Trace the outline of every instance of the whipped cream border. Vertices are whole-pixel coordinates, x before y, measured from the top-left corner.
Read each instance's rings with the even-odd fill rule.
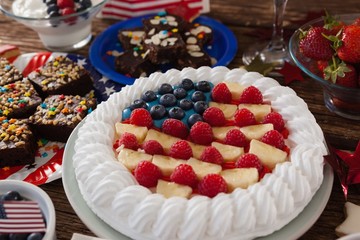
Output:
[[[114,229],[134,239],[240,239],[249,239],[270,234],[283,227],[298,215],[310,201],[322,183],[324,162],[323,157],[327,152],[322,131],[304,101],[289,87],[280,86],[278,82],[255,72],[248,72],[241,68],[230,70],[225,67],[202,67],[198,69],[186,68],[181,71],[173,69],[163,73],[154,73],[147,78],[139,78],[134,83],[123,88],[120,92],[112,94],[108,100],[98,105],[97,109],[89,115],[78,132],[78,138],[74,147],[73,165],[81,193],[92,211]],[[176,197],[165,199],[161,194],[154,194],[148,189],[139,185],[131,173],[116,158],[112,145],[115,139],[115,123],[121,120],[122,110],[134,100],[139,98],[145,90],[155,90],[163,83],[178,84],[184,77],[195,81],[208,80],[215,84],[223,81],[238,82],[245,86],[255,85],[263,94],[264,100],[271,102],[272,108],[281,114],[286,122],[286,126],[290,133],[286,143],[290,148],[289,161],[276,166],[272,174],[268,174],[259,182],[246,189],[237,189],[228,195],[222,193],[211,199],[204,196],[196,196],[190,199]]]

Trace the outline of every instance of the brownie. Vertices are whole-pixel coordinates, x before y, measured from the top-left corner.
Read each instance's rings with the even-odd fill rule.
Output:
[[[23,79],[23,77],[19,70],[5,58],[1,57],[0,58],[0,85],[2,86],[13,82],[18,81]]]
[[[140,77],[144,77],[149,75],[156,70],[155,65],[150,62],[149,59],[148,54],[150,50],[146,50],[142,47],[136,47],[134,48],[121,53],[122,54],[118,56],[115,61],[115,65],[116,71],[117,71],[125,75],[136,78]]]
[[[118,38],[121,44],[123,49],[126,50],[131,49],[138,46],[141,46],[145,37],[145,31],[143,27],[139,27],[135,28],[119,30],[118,34]]]
[[[29,119],[31,124],[36,132],[39,136],[52,141],[66,142],[74,128],[86,117],[86,115],[96,108],[96,100],[92,91],[88,96],[82,97],[78,95],[74,96],[70,95],[53,95],[48,97],[37,107],[36,111]]]
[[[4,116],[8,118],[27,118],[35,112],[36,108],[42,101],[40,97],[32,85],[26,78],[21,81],[19,81],[2,86],[0,86],[0,116]]]
[[[160,12],[155,16],[146,18],[142,20],[142,22],[144,26],[146,32],[148,32],[153,29],[157,32],[158,32],[162,30],[167,30],[169,31],[173,29],[177,29],[180,33],[181,32],[183,31],[186,25],[186,21],[182,18],[179,16],[168,14],[165,12]]]
[[[1,141],[0,146],[0,167],[14,166],[25,165],[34,163],[35,159],[35,154],[37,149],[37,145],[35,137],[31,130],[29,125],[25,119],[8,119],[5,117],[0,117],[0,122],[1,126],[0,133],[0,137]]]
[[[210,43],[213,37],[213,32],[211,28],[205,25],[202,25],[198,23],[191,23],[184,32],[183,37],[185,42],[187,43],[196,44],[202,47],[205,45]]]
[[[60,94],[69,95],[78,95],[83,96],[90,91],[93,87],[93,82],[91,77],[88,71],[84,67],[77,64],[68,58],[64,56],[58,56],[53,60],[48,62],[42,67],[34,71],[28,75],[28,79],[32,82],[35,88],[38,92],[42,98],[44,98],[50,95],[56,95]]]
[[[198,68],[202,66],[211,66],[212,64],[211,58],[207,53],[203,51],[199,45],[187,45],[187,51],[182,57],[177,59],[177,68],[180,69],[187,67]]]

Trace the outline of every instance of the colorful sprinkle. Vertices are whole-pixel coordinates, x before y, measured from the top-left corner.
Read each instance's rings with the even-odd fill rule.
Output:
[[[29,97],[31,96],[31,92],[25,92],[24,96]]]
[[[40,107],[41,105],[41,108],[46,109],[47,107],[47,105],[45,103],[41,103]]]

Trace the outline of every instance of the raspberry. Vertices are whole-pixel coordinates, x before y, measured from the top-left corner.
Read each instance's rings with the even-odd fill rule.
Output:
[[[186,164],[179,164],[174,170],[170,176],[170,180],[176,183],[184,185],[187,185],[191,187],[195,187],[197,183],[197,177],[193,169],[190,165]]]
[[[280,132],[284,129],[285,123],[282,117],[282,115],[276,112],[272,112],[268,114],[264,117],[263,123],[269,123],[273,124],[274,129]]]
[[[271,130],[267,132],[262,136],[261,141],[265,143],[273,146],[279,149],[283,149],[285,146],[284,139],[281,133],[280,133],[276,130]]]
[[[222,192],[226,193],[227,191],[227,184],[223,177],[218,174],[208,174],[199,182],[198,187],[199,193],[206,196],[211,197],[213,197]]]
[[[262,104],[263,102],[263,98],[262,94],[259,89],[253,86],[248,86],[250,87],[245,88],[240,97],[239,101],[240,103],[251,104]]]
[[[261,162],[258,157],[254,154],[250,153],[245,153],[244,155],[240,156],[238,160],[235,163],[235,167],[238,168],[257,168],[258,171],[261,172],[263,168],[263,166]]]
[[[155,187],[157,184],[157,182],[162,176],[160,169],[154,164],[149,161],[142,161],[140,162],[139,162],[134,171],[134,175],[139,184],[146,187]]]
[[[172,136],[184,139],[186,139],[188,135],[188,129],[185,124],[181,121],[177,119],[175,119],[169,118],[164,121],[162,125],[162,130],[163,132]]]
[[[187,141],[183,140],[180,140],[171,145],[169,152],[169,155],[174,158],[184,159],[186,160],[193,156],[192,149]]]
[[[247,140],[245,135],[238,129],[230,129],[226,134],[224,141],[224,143],[230,145],[240,147],[244,147],[248,145],[248,140]]]
[[[219,108],[215,107],[210,107],[206,109],[203,114],[203,119],[212,126],[221,126],[225,125],[226,121],[224,114]]]
[[[164,154],[164,150],[162,146],[158,141],[154,140],[147,140],[149,141],[145,141],[142,145],[143,150],[144,148],[145,153],[153,155],[158,154],[158,155],[162,155]]]
[[[190,137],[194,143],[196,143],[206,145],[210,144],[213,140],[213,134],[211,126],[207,123],[205,122],[198,121],[191,127],[190,132]]]
[[[235,113],[234,117],[236,125],[241,127],[250,125],[254,125],[257,123],[254,115],[251,111],[245,108],[241,108],[243,109],[238,109]]]
[[[57,6],[61,9],[67,8],[71,8],[73,9],[75,7],[74,0],[57,0]]]
[[[115,142],[114,147],[116,149],[122,145],[124,145],[124,147],[129,149],[136,150],[139,148],[139,143],[138,145],[137,139],[135,135],[131,133],[126,132],[121,135],[120,139],[119,139]]]
[[[232,99],[232,96],[230,91],[225,83],[218,83],[213,89],[211,94],[212,98],[215,102],[224,103],[230,103]]]
[[[130,124],[132,124],[138,126],[144,126],[149,128],[153,125],[153,121],[150,114],[146,109],[142,108],[137,108],[139,109],[135,109],[131,112],[130,119]]]
[[[200,157],[200,158],[202,161],[212,163],[221,165],[224,161],[224,160],[221,154],[215,147],[211,146],[207,146],[202,153]]]

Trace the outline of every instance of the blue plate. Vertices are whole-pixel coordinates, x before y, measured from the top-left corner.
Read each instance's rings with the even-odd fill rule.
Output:
[[[89,58],[93,66],[104,76],[118,83],[132,85],[135,79],[135,78],[128,77],[115,71],[115,60],[114,56],[108,54],[109,51],[115,51],[122,52],[123,50],[117,38],[118,32],[121,29],[137,27],[141,27],[143,18],[149,17],[152,15],[147,15],[145,16],[137,17],[114,24],[108,28],[95,39],[90,47],[89,54]],[[234,57],[237,51],[237,40],[234,34],[225,26],[221,23],[211,18],[203,16],[200,16],[194,20],[194,22],[209,26],[213,31],[213,40],[211,45],[205,46],[204,50],[213,58],[217,60],[216,64],[213,66],[225,66],[229,64]]]

